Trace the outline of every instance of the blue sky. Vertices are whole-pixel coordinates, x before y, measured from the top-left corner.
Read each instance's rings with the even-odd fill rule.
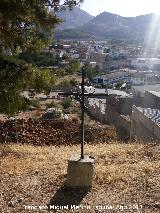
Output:
[[[160,0],[84,0],[84,2],[81,7],[82,9],[86,11],[90,14],[95,16],[105,11],[118,14],[124,16],[128,17],[133,16],[141,15],[145,14],[152,13],[152,12],[160,15]]]

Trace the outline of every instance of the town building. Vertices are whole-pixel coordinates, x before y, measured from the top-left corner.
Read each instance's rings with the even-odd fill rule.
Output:
[[[160,110],[160,90],[159,92],[153,91],[146,91],[144,97],[144,107],[155,108]]]
[[[134,58],[131,62],[131,66],[136,67],[134,68],[145,70],[145,69],[158,70],[160,71],[160,59],[158,58],[136,58],[135,60]]]
[[[148,91],[160,92],[160,84],[154,84],[150,85],[144,85],[136,86],[132,86],[132,91],[133,95],[135,95],[137,97],[143,97],[144,99],[145,92]]]
[[[117,83],[121,81],[129,82],[129,73],[125,71],[121,71],[119,72],[115,72],[100,76],[98,76],[93,79],[95,83],[106,85],[111,84]]]

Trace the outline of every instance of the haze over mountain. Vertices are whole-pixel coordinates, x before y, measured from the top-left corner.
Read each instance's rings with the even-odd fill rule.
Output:
[[[153,21],[154,21],[154,35],[155,35],[159,32],[160,20],[160,16],[154,14],[140,15],[142,16],[132,17],[123,17],[119,15],[110,13],[108,12],[104,12],[95,17],[92,17],[89,21],[81,26],[79,25],[78,27],[70,29],[68,28],[63,31],[58,31],[55,35],[59,38],[100,38],[105,39],[109,38],[116,39],[131,39],[140,40],[144,39],[149,32],[150,32],[150,28]]]
[[[61,30],[74,28],[82,26],[90,21],[94,16],[92,16],[83,10],[78,7],[74,7],[76,8],[73,8],[73,10],[69,10],[58,12],[56,14],[59,18],[63,20],[63,21],[65,21],[56,28]]]

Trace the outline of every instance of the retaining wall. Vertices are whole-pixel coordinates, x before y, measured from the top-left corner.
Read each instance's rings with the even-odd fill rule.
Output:
[[[160,143],[160,126],[156,123],[146,116],[141,112],[139,110],[136,106],[133,106],[132,111],[132,126],[131,133],[133,137],[140,138],[146,141],[159,141]]]

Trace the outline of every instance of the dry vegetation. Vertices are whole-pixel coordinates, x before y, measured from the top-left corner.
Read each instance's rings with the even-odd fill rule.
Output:
[[[71,144],[75,145],[80,143],[80,124],[76,118],[71,120],[66,120],[62,119],[54,120],[36,120],[30,119],[26,120],[22,119],[2,121],[0,121],[0,139],[1,143],[17,143],[17,142],[36,145],[71,145]],[[114,128],[109,126],[104,127],[97,123],[89,123],[87,118],[87,125],[85,125],[85,140],[89,143],[97,143],[97,141],[104,143],[109,140],[115,140],[117,137]]]
[[[34,210],[25,210],[23,205],[43,206],[51,204],[53,205],[78,204],[91,206],[91,210],[62,210],[58,212],[100,212],[94,208],[95,205],[104,205],[111,204],[114,208],[118,205],[130,205],[137,204],[141,205],[138,210],[105,210],[101,212],[135,212],[156,213],[160,212],[160,190],[159,186],[160,178],[159,174],[160,168],[160,146],[156,144],[131,143],[127,144],[115,142],[116,143],[87,145],[85,147],[85,153],[96,157],[95,172],[93,187],[87,190],[78,189],[74,190],[68,189],[63,186],[66,179],[67,160],[72,154],[79,153],[80,147],[76,145],[55,147],[56,146],[38,146],[15,144],[0,145],[1,155],[1,162],[0,166],[1,176],[1,202],[2,212],[34,212]],[[39,212],[46,212],[49,210],[37,210]]]

